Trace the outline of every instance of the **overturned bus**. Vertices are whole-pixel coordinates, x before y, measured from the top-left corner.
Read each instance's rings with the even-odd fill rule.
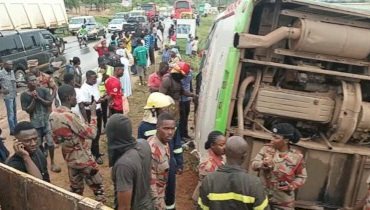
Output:
[[[215,130],[225,131],[229,135],[242,135],[250,145],[249,161],[253,159],[263,145],[271,139],[270,126],[277,122],[288,122],[294,124],[305,137],[295,146],[302,151],[305,157],[308,177],[305,185],[296,192],[296,207],[308,209],[327,208],[334,209],[354,206],[356,202],[364,197],[367,191],[366,180],[370,172],[370,56],[370,8],[355,9],[345,5],[305,0],[276,0],[268,1],[238,0],[218,16],[210,32],[201,68],[202,82],[197,113],[196,136],[199,152],[204,155],[203,146],[209,132]]]

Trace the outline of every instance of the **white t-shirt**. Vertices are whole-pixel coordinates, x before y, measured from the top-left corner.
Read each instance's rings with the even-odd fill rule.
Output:
[[[75,88],[77,102],[76,106],[72,107],[71,110],[74,113],[79,116],[81,120],[83,120],[82,115],[80,111],[78,103],[79,104],[81,102],[80,95],[80,88]]]
[[[196,40],[193,40],[192,43],[192,51],[197,51],[198,49],[198,42],[200,41]]]
[[[93,95],[95,101],[98,101],[100,98],[100,94],[98,86],[98,84],[90,85],[85,82],[85,83],[81,86],[79,95],[80,99],[80,102],[78,103],[85,102],[90,103]],[[96,105],[96,109],[101,109],[101,104],[99,103],[97,104]],[[89,107],[85,107],[86,110],[89,110]]]

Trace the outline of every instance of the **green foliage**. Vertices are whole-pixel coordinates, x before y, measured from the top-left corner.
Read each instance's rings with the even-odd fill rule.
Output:
[[[70,9],[77,8],[80,6],[80,1],[78,0],[64,0],[65,4],[66,7]]]
[[[198,36],[199,40],[199,51],[203,50],[205,46],[208,36],[208,34],[212,26],[215,19],[215,16],[209,16],[201,18],[200,26],[196,28],[196,35]],[[201,59],[197,56],[190,57],[185,55],[186,45],[186,39],[177,39],[177,46],[178,46],[180,50],[180,54],[181,54],[183,59],[191,65],[193,70],[196,72],[198,71],[199,65]]]
[[[109,17],[103,16],[95,16],[96,21],[100,23],[105,26],[107,26],[110,19]]]

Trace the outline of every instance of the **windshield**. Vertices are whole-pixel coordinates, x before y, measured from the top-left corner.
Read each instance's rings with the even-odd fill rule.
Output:
[[[84,23],[84,19],[82,18],[75,18],[70,20],[70,24],[83,24]]]
[[[141,16],[137,16],[135,17],[129,17],[127,21],[128,22],[145,22],[145,18]]]
[[[113,24],[117,24],[125,22],[125,20],[123,19],[114,19],[109,23]]]
[[[136,17],[129,17],[127,21],[128,22],[136,22],[136,20],[137,22]]]
[[[184,1],[180,1],[176,3],[176,9],[186,9],[190,8],[189,3],[190,2]]]
[[[154,6],[155,5],[149,4],[145,4],[141,6],[142,9],[146,11],[152,10]]]

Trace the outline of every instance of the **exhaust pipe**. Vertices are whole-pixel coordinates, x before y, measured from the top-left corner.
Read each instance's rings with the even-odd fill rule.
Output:
[[[284,39],[297,39],[300,37],[301,31],[300,29],[291,27],[281,27],[264,36],[256,35],[245,33],[235,33],[234,38],[234,47],[239,49],[246,48],[268,48],[275,44]]]

